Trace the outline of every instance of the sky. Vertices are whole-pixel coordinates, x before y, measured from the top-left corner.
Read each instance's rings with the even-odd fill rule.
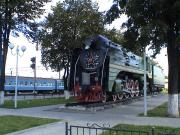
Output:
[[[29,76],[33,77],[34,76],[34,72],[33,71],[30,67],[31,61],[29,60],[33,57],[36,57],[37,65],[37,71],[36,73],[37,77],[52,78],[59,78],[59,73],[51,71],[50,69],[46,70],[41,63],[41,55],[40,48],[37,52],[36,49],[36,45],[31,43],[22,35],[19,36],[21,37],[16,38],[11,36],[10,39],[10,41],[15,47],[12,51],[9,49],[7,58],[6,69],[6,75],[15,75],[16,73],[16,56],[14,55],[16,52],[16,46],[19,45],[19,47],[24,46],[26,46],[27,50],[26,50],[23,55],[22,54],[21,50],[19,54],[22,55],[23,56],[18,57],[18,72],[19,76]],[[166,49],[162,49],[161,53],[155,57],[157,58],[155,59],[164,70],[164,74],[166,75],[168,74],[167,61],[166,53]],[[112,0],[93,0],[96,1],[98,3],[99,7],[99,11],[105,11],[109,9],[112,4]],[[120,18],[115,20],[112,24],[107,26],[107,27],[111,29],[111,28],[115,27],[116,29],[120,29],[121,24],[127,19],[125,15],[122,15]],[[50,12],[52,11],[50,10],[52,5],[55,6],[55,5],[58,0],[52,0],[52,2],[48,4],[44,7],[46,9],[46,13],[43,15],[41,19],[48,15],[49,11]],[[61,78],[63,73],[61,71]]]

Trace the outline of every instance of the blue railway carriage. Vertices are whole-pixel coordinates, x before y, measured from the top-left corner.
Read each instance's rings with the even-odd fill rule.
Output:
[[[59,79],[55,79],[55,85],[56,87],[55,92],[63,91],[64,89],[64,84],[63,80]]]
[[[18,92],[56,92],[63,91],[64,89],[64,84],[62,80],[49,78],[36,78],[36,80],[32,77],[25,77],[19,76],[18,79]],[[5,81],[5,92],[14,92],[16,84],[16,77],[14,76],[6,76]]]

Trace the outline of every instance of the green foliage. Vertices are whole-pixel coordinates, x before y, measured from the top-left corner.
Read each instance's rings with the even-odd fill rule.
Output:
[[[167,34],[169,30],[173,30],[176,36],[176,41],[178,40],[180,19],[180,1],[176,0],[170,0],[172,1],[166,0],[128,0],[130,1],[124,0],[114,0],[114,4],[111,9],[107,12],[107,15],[106,22],[111,23],[114,19],[118,17],[118,15],[113,15],[116,14],[126,14],[128,18],[128,21],[123,24],[122,27],[127,29],[124,34],[126,41],[127,48],[130,48],[136,51],[142,51],[145,46],[150,45],[150,49],[152,49],[154,53],[154,56],[159,53],[161,48],[167,46],[169,38]]]
[[[108,37],[108,39],[109,39],[115,43],[119,44],[123,46],[125,41],[123,36],[121,32],[119,31],[121,30],[117,30],[114,28],[110,30],[107,30],[107,29],[103,32],[104,36]]]
[[[1,0],[0,4],[1,22],[1,23],[3,34],[9,34],[4,32],[8,31],[12,32],[14,36],[18,36],[18,32],[20,32],[24,33],[25,36],[30,39],[30,38],[34,39],[35,37],[34,33],[37,27],[37,22],[36,24],[35,19],[40,18],[43,13],[44,13],[45,9],[43,8],[45,3],[52,1],[50,0],[9,0]],[[6,38],[2,40],[7,40],[7,39],[9,35],[6,35]]]
[[[4,135],[5,134],[14,132],[22,130],[29,128],[36,127],[34,126],[39,126],[44,124],[48,124],[54,122],[58,122],[59,120],[52,119],[42,118],[29,117],[19,116],[11,116],[8,115],[4,116],[0,116],[0,130],[1,128],[0,133],[0,135]]]

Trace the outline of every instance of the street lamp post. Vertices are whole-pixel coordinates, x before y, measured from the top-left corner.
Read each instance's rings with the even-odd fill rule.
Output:
[[[144,49],[144,116],[147,116],[147,79],[146,74],[147,76],[146,65],[146,49]]]
[[[9,47],[11,50],[11,54],[15,56],[16,54],[16,80],[15,91],[14,104],[14,108],[17,108],[17,98],[18,84],[18,57],[23,55],[24,54],[20,55],[19,50],[20,52],[19,47],[18,45],[16,48],[16,53],[13,54],[12,50],[14,47],[14,45],[10,44]],[[22,45],[21,50],[23,53],[26,51],[26,47],[24,46],[23,47]]]

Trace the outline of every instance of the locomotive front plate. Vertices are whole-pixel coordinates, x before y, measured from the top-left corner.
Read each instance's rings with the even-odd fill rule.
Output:
[[[103,62],[103,53],[101,51],[97,50],[84,50],[81,55],[80,57],[80,61],[82,66],[84,69],[92,71],[95,70],[101,66]]]

